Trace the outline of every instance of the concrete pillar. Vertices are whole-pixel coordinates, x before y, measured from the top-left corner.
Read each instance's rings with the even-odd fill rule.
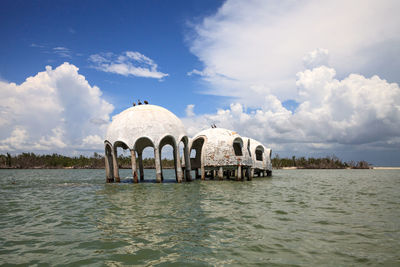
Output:
[[[159,150],[158,148],[154,148],[155,168],[156,166],[156,181],[157,183],[161,183],[162,181],[162,173],[161,168],[160,155]]]
[[[140,181],[143,181],[144,179],[143,161],[142,160],[142,152],[139,153],[138,151],[139,170],[140,174]]]
[[[216,176],[216,170],[212,170],[211,173],[212,171],[211,176],[212,174],[211,178],[213,180]]]
[[[109,183],[114,181],[112,170],[110,159],[110,157],[108,153],[107,148],[108,145],[106,145],[105,150],[105,162],[106,178],[106,182]],[[112,161],[112,158],[111,160]]]
[[[175,169],[176,167],[176,179],[178,183],[180,183],[182,182],[182,178],[183,176],[181,164],[180,153],[179,149],[175,148],[176,162]]]
[[[159,160],[161,175],[161,181],[165,180],[164,179],[163,176],[162,161],[161,156],[161,152],[162,148],[160,149],[159,150]]]
[[[192,180],[191,175],[191,169],[190,156],[188,144],[185,144],[184,148],[184,152],[185,168],[185,177],[186,181],[190,181]]]
[[[252,180],[251,173],[251,171],[249,167],[247,168],[246,169],[246,174],[247,180],[250,180],[248,181]]]
[[[251,168],[250,173],[250,178],[253,179],[254,175],[254,168]]]
[[[136,164],[136,154],[134,150],[132,150],[134,149],[130,150],[131,154],[131,159],[132,171],[133,181],[134,183],[138,183],[137,167]]]
[[[174,169],[176,180],[177,181],[178,181],[177,176],[178,178],[177,170],[177,166],[176,168],[177,164],[177,159],[176,150],[177,149],[173,148],[173,155],[174,163],[173,167],[174,165]]]
[[[201,180],[205,180],[205,169],[203,164],[201,162]]]
[[[219,167],[218,172],[218,176],[219,180],[223,180],[223,168],[221,167]]]
[[[237,179],[237,180],[241,180],[242,178],[242,174],[241,165],[238,165],[237,172],[237,177],[236,175]]]
[[[119,169],[117,159],[117,149],[116,147],[112,149],[113,166],[114,178],[115,182],[120,182],[119,171]]]

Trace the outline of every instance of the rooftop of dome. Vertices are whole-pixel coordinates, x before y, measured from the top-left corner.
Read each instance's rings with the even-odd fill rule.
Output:
[[[162,138],[168,135],[174,137],[178,143],[179,139],[186,135],[186,132],[182,122],[178,117],[168,110],[162,107],[155,105],[138,105],[129,108],[114,116],[111,123],[108,128],[106,136],[106,140],[113,144],[118,141],[126,144],[129,148],[133,148],[136,141],[140,138],[145,137],[152,141],[157,147]]]

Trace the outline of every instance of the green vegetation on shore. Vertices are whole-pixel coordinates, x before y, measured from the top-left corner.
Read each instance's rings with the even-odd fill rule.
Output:
[[[95,153],[90,157],[83,156],[75,157],[70,157],[57,154],[47,155],[39,155],[32,153],[24,153],[13,156],[8,153],[5,155],[0,153],[0,168],[18,168],[22,169],[37,168],[85,168],[89,169],[104,168],[105,166],[104,156]],[[281,158],[277,154],[272,160],[273,168],[281,168],[292,167],[308,169],[341,169],[348,168],[367,169],[371,167],[367,162],[363,161],[356,162],[352,161],[348,162],[342,162],[341,160],[334,156],[322,158],[307,158],[303,157],[297,158],[294,156],[291,158]],[[122,168],[131,168],[131,159],[127,156],[120,155],[118,158],[118,165]],[[147,158],[143,159],[143,168],[154,168],[154,158]],[[174,161],[169,159],[163,159],[162,164],[163,168],[174,168]]]
[[[280,168],[285,168],[292,167],[304,169],[343,169],[347,168],[358,169],[367,169],[371,168],[370,164],[365,161],[360,161],[356,162],[354,161],[344,162],[335,156],[326,157],[322,158],[315,158],[311,157],[307,158],[303,157],[297,158],[294,156],[291,158],[281,158],[276,154],[272,161],[273,168],[279,169]]]
[[[33,153],[24,153],[13,156],[8,153],[5,155],[0,153],[0,168],[13,168],[24,169],[37,168],[50,169],[65,168],[88,169],[94,169],[105,168],[105,161],[103,156],[95,152],[92,156],[88,157],[84,156],[70,157],[57,154],[47,155],[40,155]],[[118,158],[118,165],[122,168],[131,168],[131,157],[120,155]],[[144,168],[154,168],[154,158],[143,158],[143,164]],[[162,164],[163,168],[174,168],[174,160],[163,159]]]

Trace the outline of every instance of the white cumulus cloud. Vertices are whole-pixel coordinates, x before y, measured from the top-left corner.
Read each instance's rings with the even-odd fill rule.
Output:
[[[397,13],[400,8],[400,2],[392,0],[377,1],[373,0],[336,1],[332,2],[309,0],[299,1],[227,0],[214,15],[209,16],[193,27],[193,35],[187,38],[191,51],[203,64],[203,69],[195,69],[189,72],[189,76],[196,75],[208,85],[203,93],[227,97],[232,104],[228,108],[220,109],[214,114],[198,115],[183,119],[191,135],[213,123],[220,127],[237,130],[240,134],[258,139],[278,151],[304,154],[311,151],[324,151],[328,154],[340,151],[357,151],[362,157],[365,151],[399,151],[400,121],[400,97],[398,68],[400,70],[400,18]],[[296,104],[289,110],[288,102]]]
[[[329,153],[334,153],[336,149],[355,149],[359,146],[400,150],[399,138],[400,134],[400,89],[398,84],[390,83],[376,76],[369,78],[356,74],[352,74],[341,80],[335,78],[336,73],[334,69],[323,66],[310,70],[306,70],[297,74],[298,98],[302,101],[294,113],[285,108],[277,97],[271,94],[264,97],[262,106],[255,109],[247,110],[242,104],[234,103],[227,109],[220,109],[214,114],[205,114],[182,118],[191,136],[214,123],[219,127],[237,130],[241,135],[255,138],[277,150],[285,151],[291,153],[298,151],[303,154],[312,151],[325,150]]]
[[[26,151],[70,153],[79,150],[93,149],[102,150],[103,148],[99,141],[106,130],[107,124],[110,120],[110,115],[114,108],[112,104],[103,99],[101,90],[97,87],[89,84],[85,77],[79,74],[77,66],[67,63],[66,62],[55,69],[47,65],[46,70],[26,79],[23,83],[18,85],[14,83],[0,81],[0,152],[22,152]]]
[[[276,95],[280,100],[291,99],[296,92],[295,81],[297,72],[303,69],[304,64],[308,69],[328,64],[335,69],[340,77],[345,77],[352,73],[359,73],[368,77],[375,74],[393,82],[400,82],[398,71],[400,67],[400,17],[397,13],[400,8],[400,2],[392,0],[377,1],[373,0],[356,0],[350,1],[340,0],[332,2],[311,0],[299,1],[285,0],[281,1],[249,0],[251,1],[227,0],[215,14],[207,17],[201,23],[194,26],[194,33],[189,42],[190,49],[204,65],[204,69],[191,71],[187,74],[198,74],[211,85],[204,93],[231,97],[249,106],[257,107],[261,105],[265,94]]]
[[[149,78],[162,79],[168,76],[168,74],[158,71],[158,66],[153,60],[138,52],[126,51],[120,55],[116,55],[112,53],[105,53],[90,55],[89,60],[95,69],[102,71],[107,72],[118,74],[126,76],[132,76]]]

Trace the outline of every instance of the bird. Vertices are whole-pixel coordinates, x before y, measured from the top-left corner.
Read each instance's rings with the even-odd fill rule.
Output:
[[[144,104],[148,104],[148,101],[146,100],[144,100]]]
[[[142,105],[143,104],[139,101],[141,100],[138,100],[138,105]]]
[[[136,104],[137,103],[133,102],[133,106],[136,106]]]
[[[214,127],[212,128],[217,128],[217,127],[214,123],[213,125]]]

